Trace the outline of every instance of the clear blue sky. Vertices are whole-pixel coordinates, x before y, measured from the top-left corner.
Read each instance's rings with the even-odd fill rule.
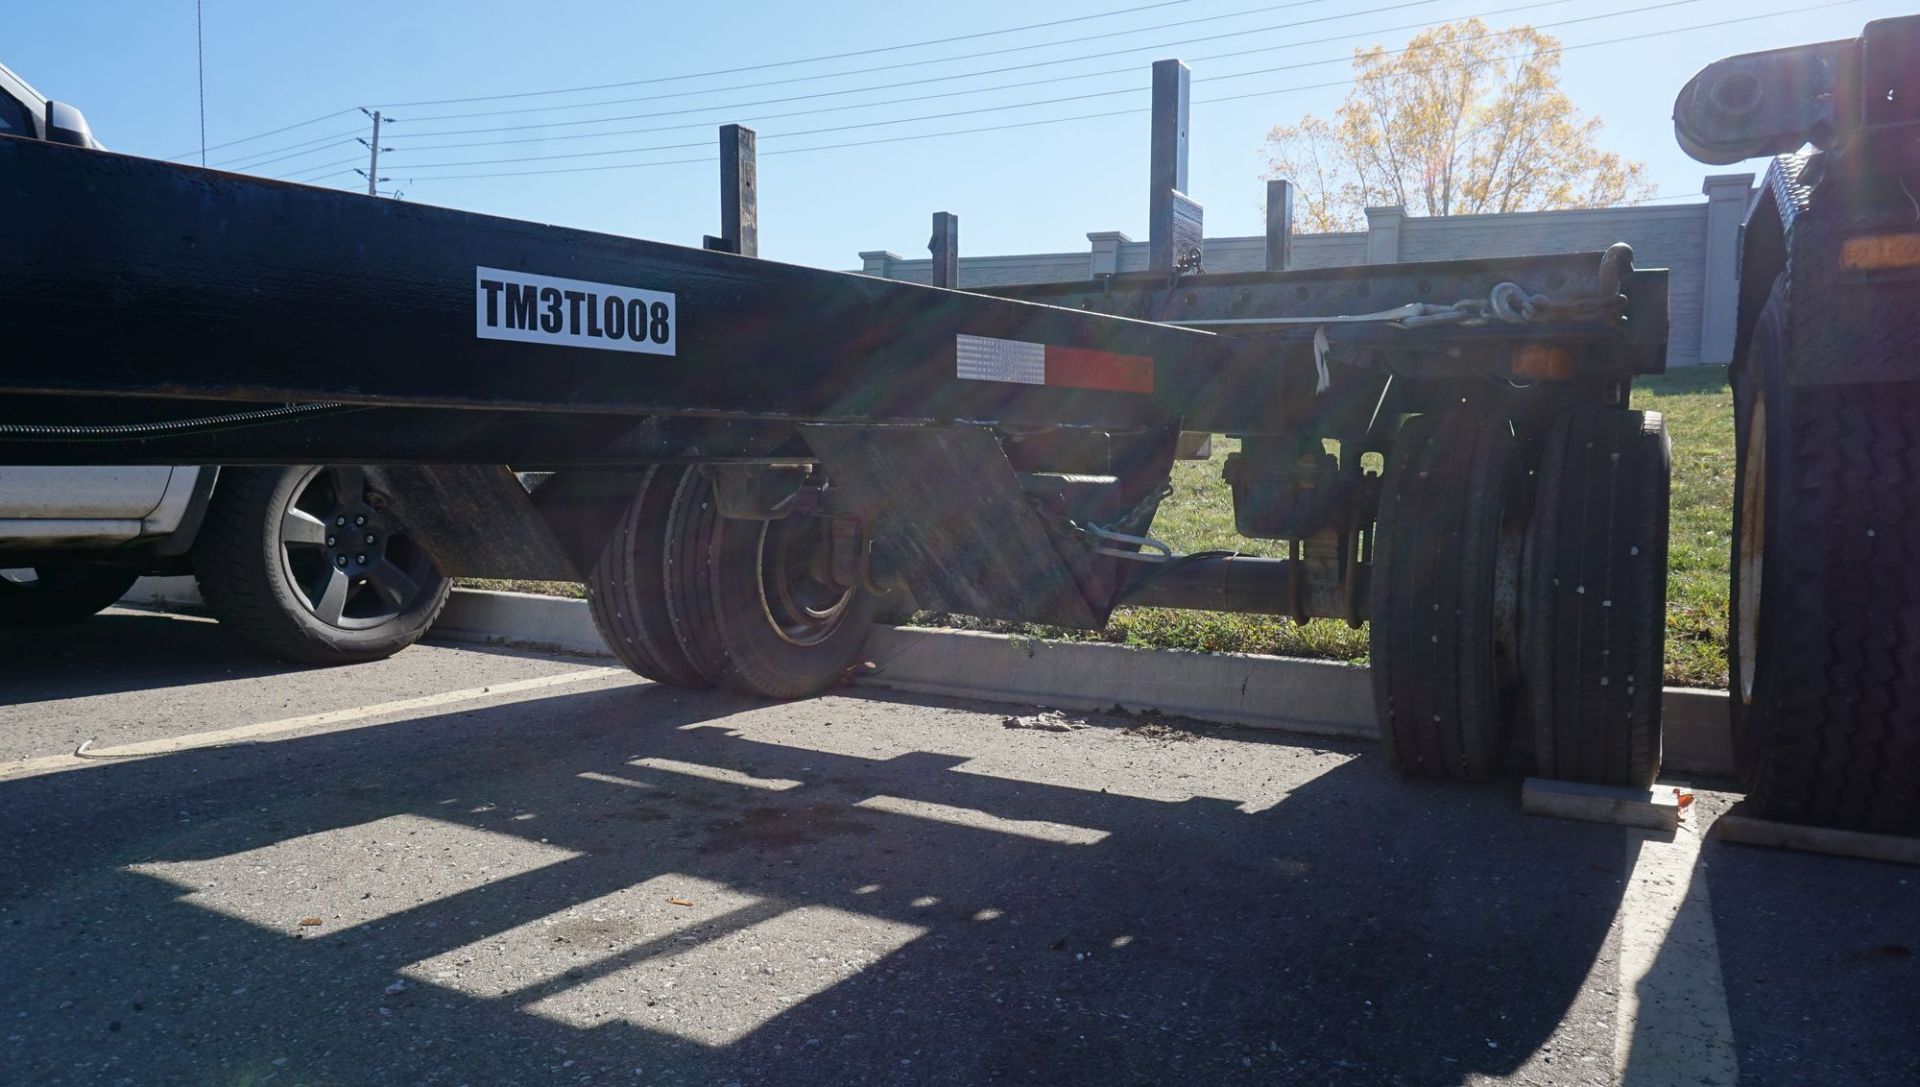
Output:
[[[1726,54],[1852,35],[1869,19],[1907,13],[1888,0],[1694,0],[1637,12],[1660,1],[1528,3],[1518,0],[1183,0],[975,0],[962,4],[867,0],[671,4],[585,0],[293,4],[204,0],[206,141],[214,146],[338,110],[381,105],[393,116],[381,171],[411,200],[689,244],[717,230],[717,166],[710,162],[526,176],[454,179],[450,175],[710,158],[715,125],[737,119],[759,129],[762,256],[829,267],[853,267],[864,248],[922,256],[932,210],[959,213],[964,254],[1085,250],[1087,231],[1116,229],[1144,239],[1148,65],[1157,57],[1182,56],[1195,70],[1190,182],[1212,235],[1260,233],[1262,141],[1269,126],[1336,107],[1345,87],[1300,88],[1346,79],[1355,46],[1404,44],[1416,25],[1481,13],[1495,27],[1531,23],[1573,45],[1671,30],[1637,41],[1568,50],[1563,85],[1580,108],[1605,119],[1605,145],[1647,164],[1662,194],[1697,194],[1703,174],[1751,167],[1701,168],[1674,147],[1668,119],[1675,91],[1704,63]],[[8,5],[0,59],[46,94],[81,106],[101,140],[116,150],[170,158],[200,146],[192,0],[18,2]],[[350,187],[362,184],[340,160],[359,160],[366,123],[357,111],[208,153],[209,163]],[[786,150],[1124,110],[1123,116],[783,155]],[[1078,22],[927,46],[718,75],[707,73],[1070,19]],[[431,106],[397,103],[645,81],[616,89]],[[1680,29],[1775,12],[1787,14],[1708,29]],[[913,85],[837,96],[826,93],[911,81]],[[626,154],[623,149],[687,143],[695,147]],[[605,151],[622,153],[531,162],[524,159]],[[964,60],[956,55],[1058,43]],[[293,158],[247,166],[281,147]],[[984,110],[894,125],[872,122]],[[1023,102],[1119,92],[1042,106]],[[506,109],[532,112],[434,119]],[[1041,78],[1040,86],[983,90]],[[804,116],[768,115],[858,105]],[[561,121],[626,118],[552,128]]]

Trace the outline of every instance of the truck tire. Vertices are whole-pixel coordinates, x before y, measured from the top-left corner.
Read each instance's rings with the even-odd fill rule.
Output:
[[[69,565],[45,565],[0,574],[0,627],[31,627],[63,625],[82,621],[116,602],[128,591],[139,576],[137,571],[76,563]]]
[[[1458,781],[1483,781],[1495,772],[1503,758],[1518,695],[1513,636],[1519,573],[1520,466],[1517,443],[1506,421],[1455,410],[1408,420],[1393,445],[1385,473],[1371,583],[1370,650],[1376,709],[1384,751],[1390,764],[1408,775]]]
[[[1920,614],[1920,382],[1837,385],[1790,385],[1786,372],[1792,329],[1785,276],[1775,282],[1735,373],[1738,446],[1730,638],[1735,760],[1751,804],[1766,818],[1854,830],[1920,834]]]
[[[1531,721],[1536,772],[1543,777],[1595,784],[1646,788],[1652,784],[1661,762],[1661,701],[1664,666],[1666,571],[1671,454],[1662,416],[1658,412],[1588,409],[1568,412],[1554,422],[1544,446],[1529,537],[1522,617],[1523,675]]]
[[[666,529],[666,604],[672,626],[690,663],[711,684],[749,695],[782,699],[810,697],[838,683],[858,658],[879,603],[879,596],[862,588],[838,588],[817,578],[808,550],[825,545],[825,518],[798,516],[766,521],[721,518],[709,478],[700,471],[687,471],[676,490]]]
[[[338,665],[383,659],[417,642],[444,608],[451,586],[422,547],[393,518],[368,501],[364,470],[353,466],[223,469],[192,552],[193,568],[208,610],[245,645],[282,660],[313,665]]]
[[[657,683],[698,690],[712,685],[685,655],[675,631],[666,604],[666,530],[674,498],[688,469],[680,466],[657,466],[649,469],[591,572],[586,586],[591,613],[604,642],[630,670]]]

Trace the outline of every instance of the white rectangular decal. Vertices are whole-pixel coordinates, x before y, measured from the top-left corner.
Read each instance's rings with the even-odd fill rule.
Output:
[[[1045,346],[1041,344],[962,334],[956,336],[957,377],[961,379],[1019,383],[1040,385],[1046,383]]]
[[[672,293],[484,267],[476,267],[476,337],[671,356],[675,354],[675,297]]]

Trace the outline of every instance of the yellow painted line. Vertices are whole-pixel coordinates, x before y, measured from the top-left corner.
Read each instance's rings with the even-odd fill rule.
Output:
[[[26,759],[0,766],[0,778],[37,775],[102,765],[110,761],[156,756],[243,742],[254,742],[301,731],[345,725],[364,728],[376,718],[438,708],[453,704],[552,689],[621,676],[632,677],[626,669],[594,668],[502,683],[234,727],[107,747],[84,747],[85,754],[67,754]]]

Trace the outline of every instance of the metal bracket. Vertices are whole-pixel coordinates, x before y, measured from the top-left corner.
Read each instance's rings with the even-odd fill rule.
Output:
[[[806,501],[810,466],[803,464],[706,464],[701,469],[713,483],[717,509],[722,517],[746,520],[769,520],[782,519],[811,507],[818,507],[819,488],[812,489],[814,501]]]
[[[721,176],[721,236],[705,236],[703,248],[757,258],[757,189],[756,134],[754,130],[737,124],[728,124],[720,128],[719,141]]]

